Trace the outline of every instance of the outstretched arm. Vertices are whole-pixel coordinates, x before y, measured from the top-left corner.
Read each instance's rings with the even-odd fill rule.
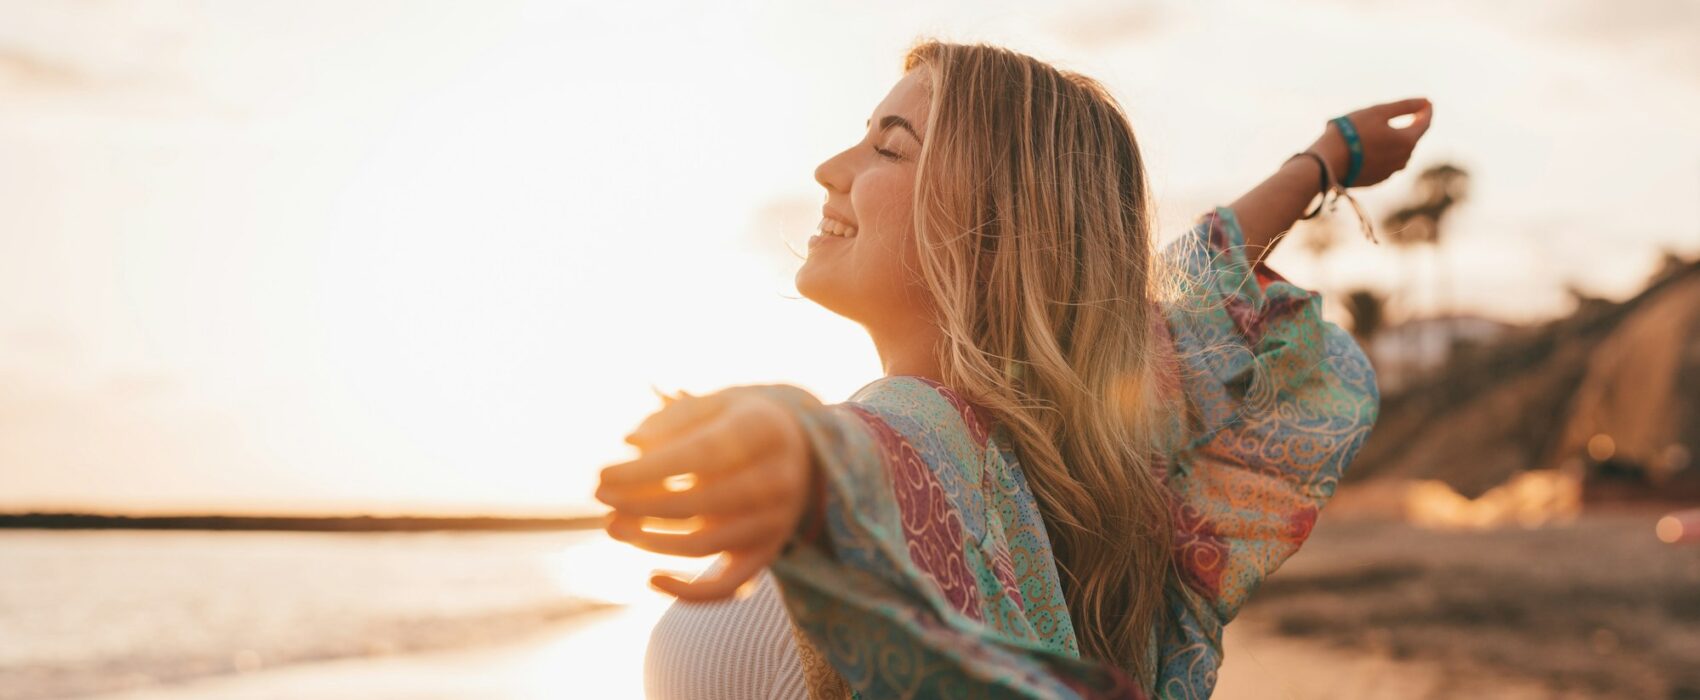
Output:
[[[1320,181],[1319,165],[1310,157],[1287,160],[1275,173],[1230,204],[1245,236],[1247,258],[1253,261],[1262,260],[1278,241],[1282,233],[1290,229],[1317,195]],[[1358,132],[1364,148],[1364,161],[1360,174],[1352,186],[1359,187],[1376,184],[1405,166],[1416,144],[1427,129],[1432,116],[1432,105],[1425,98],[1414,98],[1358,110],[1348,115]],[[1336,179],[1344,177],[1349,163],[1346,141],[1333,124],[1309,147],[1323,158]],[[1389,127],[1388,120],[1407,114],[1413,116],[1413,122],[1402,128]]]
[[[742,386],[678,402],[645,420],[630,440],[644,450],[640,459],[604,468],[597,497],[615,508],[606,528],[611,536],[654,552],[694,556],[723,552],[727,564],[715,574],[692,581],[657,576],[651,585],[685,599],[703,601],[731,598],[740,584],[768,565],[779,587],[790,621],[801,634],[799,652],[813,697],[843,697],[853,688],[864,697],[1144,698],[1144,690],[1115,664],[1080,658],[1060,594],[1043,572],[1022,574],[1028,557],[1050,556],[1037,511],[1012,463],[990,456],[997,446],[971,406],[939,383],[916,377],[885,377],[865,387],[844,403],[827,405],[799,387],[781,385]],[[697,519],[701,527],[684,534],[651,532],[640,527],[644,518]],[[823,542],[808,543],[798,521],[817,518],[824,526]],[[809,493],[810,481],[822,491],[818,501]],[[672,477],[695,475],[681,484]]]

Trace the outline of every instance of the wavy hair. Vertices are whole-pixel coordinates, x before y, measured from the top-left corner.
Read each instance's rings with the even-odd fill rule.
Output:
[[[915,190],[915,228],[922,278],[936,305],[944,338],[939,359],[944,382],[986,410],[1016,454],[1042,512],[1082,656],[1113,664],[1149,688],[1154,681],[1154,631],[1164,623],[1164,587],[1178,576],[1172,560],[1174,526],[1158,455],[1174,415],[1162,387],[1173,380],[1158,353],[1163,323],[1156,300],[1178,289],[1155,253],[1147,178],[1131,125],[1117,102],[1098,81],[1001,47],[924,40],[906,53],[903,72],[924,70],[931,103]]]

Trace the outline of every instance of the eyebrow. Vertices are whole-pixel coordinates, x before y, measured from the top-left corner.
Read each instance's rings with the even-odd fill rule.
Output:
[[[909,133],[917,142],[921,142],[921,138],[917,131],[910,122],[901,116],[893,115],[888,115],[881,118],[879,122],[880,129],[882,132],[894,126],[900,127]],[[866,124],[871,125],[871,119]]]

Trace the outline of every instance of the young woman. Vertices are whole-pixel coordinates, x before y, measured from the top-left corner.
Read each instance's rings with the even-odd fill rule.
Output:
[[[1320,296],[1288,283],[1260,260],[1323,190],[1377,183],[1404,166],[1432,115],[1426,100],[1409,100],[1353,112],[1230,207],[1217,209],[1160,254],[1153,247],[1147,179],[1132,129],[1118,105],[1098,82],[999,47],[925,42],[906,55],[903,77],[872,113],[863,141],[821,163],[815,176],[826,192],[823,220],[795,282],[804,296],[866,327],[886,372],[842,404],[825,405],[796,386],[745,386],[671,402],[628,436],[642,457],[604,469],[597,497],[612,507],[608,534],[651,551],[696,556],[724,553],[711,571],[691,582],[658,575],[652,584],[681,598],[652,636],[647,684],[653,697],[802,697],[1022,697],[1206,697],[1221,660],[1221,631],[1255,587],[1300,545],[1379,413],[1373,370],[1348,335],[1320,317]],[[642,518],[695,518],[700,528],[682,533],[644,529]],[[1387,123],[1399,115],[1414,115],[1404,129]],[[748,583],[756,595],[733,597]]]

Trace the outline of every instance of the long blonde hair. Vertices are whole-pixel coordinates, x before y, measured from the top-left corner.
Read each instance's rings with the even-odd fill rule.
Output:
[[[914,46],[904,59],[904,72],[925,68],[931,103],[915,192],[915,228],[922,277],[936,304],[945,340],[939,357],[944,383],[988,411],[1015,451],[1044,518],[1082,656],[1114,664],[1148,687],[1155,680],[1148,655],[1152,631],[1164,622],[1164,585],[1176,576],[1171,556],[1174,524],[1156,461],[1170,407],[1159,399],[1159,313],[1153,301],[1172,290],[1155,254],[1146,176],[1131,126],[1118,103],[1100,83],[1006,48],[925,41]]]

